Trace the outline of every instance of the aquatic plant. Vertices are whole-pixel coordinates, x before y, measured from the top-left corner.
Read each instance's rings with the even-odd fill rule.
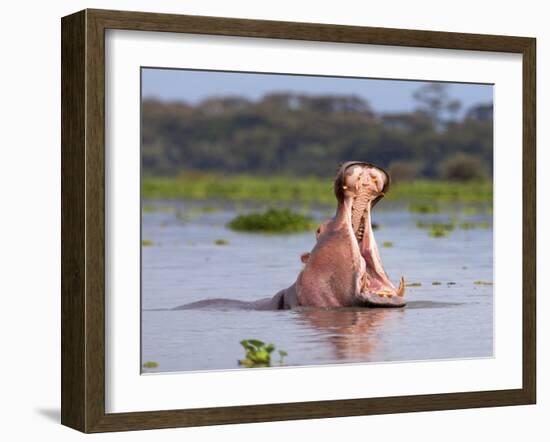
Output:
[[[434,281],[433,280],[432,285],[437,286],[437,285],[441,285],[442,283],[438,281]]]
[[[142,240],[142,246],[145,247],[153,246],[154,244],[155,243],[151,240],[146,239]]]
[[[455,222],[441,223],[436,222],[434,223],[420,221],[416,221],[416,226],[421,229],[431,229],[435,227],[450,231],[454,230],[455,226]]]
[[[423,285],[419,282],[411,282],[413,283],[408,283],[404,285],[407,287],[420,287]]]
[[[477,280],[473,282],[475,283],[473,284],[478,285],[482,285],[486,286],[493,285],[493,282],[489,281]]]
[[[383,247],[385,248],[389,248],[393,247],[393,242],[389,241],[384,241],[382,244]]]
[[[231,229],[239,231],[254,232],[283,233],[291,233],[312,230],[316,227],[316,223],[314,223],[312,218],[292,211],[288,209],[275,209],[271,208],[262,213],[254,213],[239,215],[232,220],[228,225]]]
[[[413,213],[428,214],[432,214],[441,212],[440,211],[439,206],[433,204],[423,203],[413,203],[409,205],[409,211]]]
[[[228,245],[229,243],[229,241],[224,239],[216,239],[214,242],[215,245],[220,245],[220,246],[224,245]]]
[[[239,342],[245,351],[245,358],[238,361],[239,365],[244,366],[248,368],[265,367],[271,366],[271,355],[275,348],[274,344],[266,344],[262,341],[257,339],[246,339]],[[278,350],[279,358],[278,364],[283,366],[283,359],[289,354],[283,350]]]
[[[202,213],[215,213],[221,211],[221,209],[217,207],[211,206],[204,206],[200,209]]]
[[[468,230],[480,228],[483,229],[488,229],[490,226],[489,222],[464,222],[460,223],[459,227],[464,230]]]
[[[429,229],[429,235],[434,238],[438,238],[447,237],[449,233],[455,229],[455,222],[443,223],[428,223],[420,221],[416,222],[417,227],[423,229]]]
[[[159,364],[157,362],[153,361],[148,361],[144,363],[143,362],[143,367],[146,368],[155,368],[159,366]]]
[[[279,358],[279,362],[278,360],[279,365],[283,365],[284,363],[284,358],[289,355],[288,354],[286,351],[282,350],[278,350]]]
[[[430,229],[429,235],[434,238],[438,238],[447,237],[450,230],[453,230],[451,229],[446,229],[444,225],[433,225]]]

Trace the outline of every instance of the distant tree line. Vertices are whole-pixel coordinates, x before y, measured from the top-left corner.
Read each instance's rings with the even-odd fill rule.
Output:
[[[436,178],[463,180],[486,178],[492,176],[493,146],[493,125],[492,104],[478,105],[466,111],[462,119],[456,118],[461,102],[449,100],[444,87],[428,84],[415,93],[418,109],[407,113],[375,113],[366,100],[356,96],[313,96],[289,93],[276,93],[264,96],[260,101],[252,101],[242,97],[211,97],[196,105],[183,102],[163,102],[149,99],[142,102],[142,166],[145,174],[155,176],[174,176],[186,171],[199,171],[231,174],[332,176],[338,163],[349,160],[363,160],[388,168],[396,179]]]

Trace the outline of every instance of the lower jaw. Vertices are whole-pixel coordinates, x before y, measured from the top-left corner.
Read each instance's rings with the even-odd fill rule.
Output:
[[[367,269],[367,281],[370,281],[370,284],[366,284],[363,288],[360,296],[362,300],[370,305],[381,306],[394,306],[396,307],[405,305],[404,296],[404,281],[402,277],[400,286],[397,290],[385,275],[381,275],[370,273]]]
[[[360,294],[360,301],[365,305],[371,307],[386,307],[391,308],[400,307],[404,307],[406,304],[404,297],[395,295],[391,296],[382,296],[376,293],[368,292]]]
[[[361,254],[361,258],[364,262],[366,271],[365,278],[362,283],[362,289],[359,297],[361,302],[368,306],[379,307],[401,307],[405,305],[404,294],[404,281],[403,277],[397,290],[387,276],[382,265],[372,230],[370,213],[372,200],[368,200],[360,221],[353,227]],[[352,207],[352,218],[353,216],[353,205]]]
[[[363,235],[358,241],[361,252],[361,258],[365,264],[365,269],[364,282],[361,289],[360,300],[368,306],[381,307],[401,307],[405,305],[404,294],[405,289],[404,284],[404,278],[402,277],[398,288],[390,281],[383,268],[373,236],[369,225]],[[372,247],[367,247],[366,241],[370,241]]]

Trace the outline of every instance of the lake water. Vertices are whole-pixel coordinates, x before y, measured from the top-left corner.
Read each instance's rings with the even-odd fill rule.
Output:
[[[407,282],[421,285],[407,288],[408,307],[398,309],[373,309],[262,311],[216,309],[169,310],[176,306],[208,298],[227,298],[250,301],[271,296],[294,282],[301,268],[300,255],[313,248],[314,232],[289,235],[265,235],[233,232],[225,226],[237,213],[236,208],[213,203],[144,201],[144,207],[156,206],[155,212],[144,211],[142,219],[142,238],[154,244],[142,248],[142,361],[155,361],[159,367],[143,370],[149,372],[233,369],[239,368],[237,360],[243,358],[244,352],[239,343],[242,339],[260,339],[286,351],[285,365],[320,365],[344,363],[487,357],[493,355],[493,243],[492,228],[456,229],[445,238],[431,238],[426,230],[417,228],[416,221],[432,222],[449,221],[451,213],[424,215],[410,213],[401,206],[383,202],[374,211],[372,219],[382,227],[374,233],[380,247],[384,241],[392,241],[393,247],[381,248],[382,260],[389,276],[396,283],[402,274]],[[475,215],[459,215],[461,220],[490,223],[493,217],[483,210]],[[311,212],[320,221],[329,217],[326,209]],[[218,239],[228,241],[226,245],[215,245]],[[223,210],[211,211],[208,206],[214,205]],[[240,207],[239,212],[251,209]]]

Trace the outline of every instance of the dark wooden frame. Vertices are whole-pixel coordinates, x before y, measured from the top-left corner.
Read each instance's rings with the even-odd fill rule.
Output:
[[[62,18],[62,338],[62,423],[84,432],[96,432],[332,417],[527,404],[536,403],[536,160],[535,156],[536,76],[536,42],[534,38],[333,25],[99,10],[85,10]],[[399,46],[522,53],[523,66],[523,385],[520,389],[292,403],[108,414],[105,410],[105,275],[104,264],[105,242],[105,85],[104,81],[105,55],[105,29],[155,31]]]

